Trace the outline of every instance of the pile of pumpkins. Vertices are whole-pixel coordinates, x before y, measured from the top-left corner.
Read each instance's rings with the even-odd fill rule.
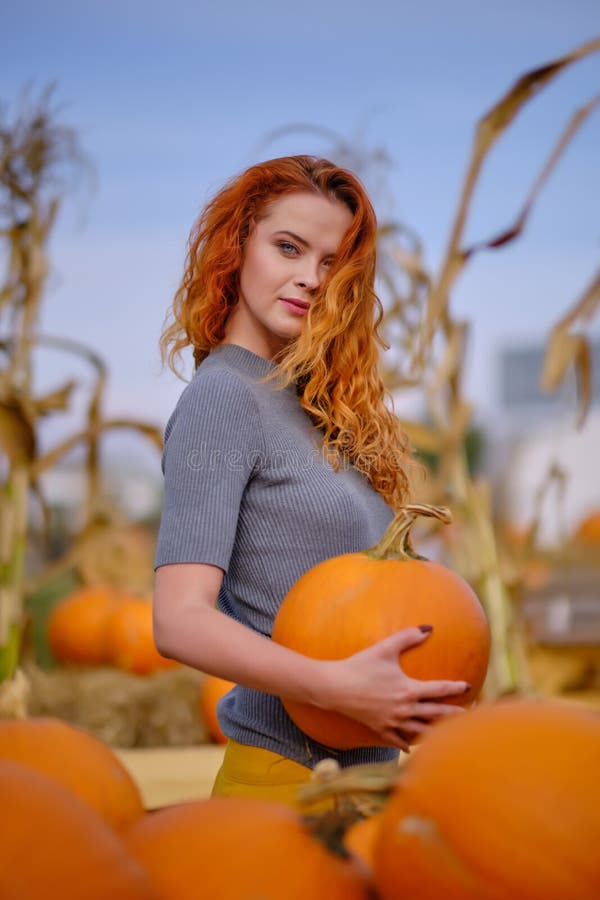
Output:
[[[594,712],[556,700],[509,699],[479,705],[435,723],[398,773],[383,811],[346,832],[345,842],[322,842],[297,811],[278,803],[250,797],[220,797],[179,803],[149,812],[144,809],[138,787],[108,746],[80,729],[52,719],[0,721],[0,896],[5,900],[34,900],[54,894],[76,900],[232,900],[244,897],[266,900],[475,900],[597,900],[600,895],[600,719]],[[490,649],[489,627],[476,597],[461,578],[414,553],[408,537],[412,514],[424,508],[415,506],[369,552],[328,559],[302,576],[285,598],[275,622],[272,639],[296,651],[319,658],[343,658],[415,622],[433,623],[433,634],[401,657],[404,671],[413,678],[462,678],[472,686],[457,702],[471,707],[483,683]],[[369,746],[373,733],[355,720],[283,699],[290,715],[309,736],[331,747]],[[124,598],[97,615],[98,663],[119,659],[116,622]],[[151,606],[146,602],[151,641]]]
[[[177,661],[163,657],[156,648],[153,637],[151,599],[106,585],[80,587],[59,601],[50,612],[47,623],[47,639],[54,658],[64,666],[97,666],[108,665],[125,672],[143,676],[180,666]],[[224,743],[226,739],[221,730],[217,719],[216,706],[221,697],[233,687],[233,683],[208,674],[201,683],[198,701],[198,714],[205,725],[210,739],[216,743]]]
[[[0,721],[0,896],[5,900],[34,900],[55,895],[75,900],[219,900],[259,897],[263,900],[463,900],[549,900],[596,900],[600,895],[600,719],[588,710],[553,700],[510,699],[484,705],[436,724],[402,768],[383,811],[352,826],[337,846],[322,841],[295,810],[275,802],[242,796],[191,800],[149,811],[144,809],[138,786],[110,748],[81,729],[51,718]]]
[[[51,610],[47,623],[47,640],[54,657],[60,663],[88,666],[109,665],[130,673],[145,675],[179,665],[176,661],[163,657],[154,645],[152,623],[152,604],[149,598],[106,585],[90,585],[77,589],[57,603]]]

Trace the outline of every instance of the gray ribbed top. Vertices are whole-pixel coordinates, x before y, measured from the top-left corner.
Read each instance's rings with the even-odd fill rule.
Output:
[[[164,498],[154,567],[174,563],[210,563],[225,571],[217,606],[228,615],[263,635],[270,636],[274,617],[285,594],[307,569],[330,557],[366,549],[378,541],[394,513],[361,473],[349,466],[336,472],[323,456],[320,433],[300,405],[295,384],[282,389],[273,383],[261,384],[256,381],[273,370],[275,364],[235,344],[221,344],[208,355],[183,391],[166,427],[162,468],[164,475]],[[219,702],[219,721],[225,734],[242,743],[260,746],[312,767],[321,759],[335,754],[341,765],[393,759],[398,755],[394,748],[362,748],[337,752],[311,740],[293,724],[277,696],[238,686]]]

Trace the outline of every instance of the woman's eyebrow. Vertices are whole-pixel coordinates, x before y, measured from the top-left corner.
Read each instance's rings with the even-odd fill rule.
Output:
[[[285,235],[291,238],[305,247],[310,249],[310,243],[300,236],[295,233],[291,231],[285,230],[281,230],[274,233],[274,237],[281,235]],[[335,257],[335,250],[325,254],[326,257]]]
[[[286,235],[290,237],[294,240],[303,245],[303,246],[308,248],[310,246],[308,242],[303,238],[293,232],[286,230],[281,230],[275,233],[277,235]]]

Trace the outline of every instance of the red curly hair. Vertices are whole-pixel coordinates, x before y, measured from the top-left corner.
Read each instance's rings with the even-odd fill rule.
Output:
[[[206,206],[191,230],[183,278],[172,303],[170,324],[166,323],[160,339],[161,356],[178,376],[177,362],[183,349],[192,345],[196,367],[224,337],[227,318],[238,301],[240,275],[246,239],[270,202],[290,192],[316,192],[329,199],[342,201],[354,216],[333,263],[310,308],[301,335],[290,343],[273,374],[282,385],[297,382],[302,406],[323,434],[323,446],[336,469],[345,460],[360,470],[394,510],[407,500],[409,487],[406,471],[411,462],[408,441],[398,420],[385,403],[386,392],[379,373],[379,346],[387,348],[378,331],[384,311],[374,289],[377,230],[375,212],[358,177],[326,160],[304,155],[274,159],[253,166],[227,183]]]

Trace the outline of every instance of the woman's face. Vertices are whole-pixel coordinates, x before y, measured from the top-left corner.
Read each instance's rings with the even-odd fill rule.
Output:
[[[304,319],[317,289],[324,279],[352,220],[352,214],[345,204],[316,193],[298,192],[282,196],[272,202],[251,232],[246,243],[240,277],[239,299],[226,324],[225,342],[238,344],[262,357],[270,359],[300,334]]]

